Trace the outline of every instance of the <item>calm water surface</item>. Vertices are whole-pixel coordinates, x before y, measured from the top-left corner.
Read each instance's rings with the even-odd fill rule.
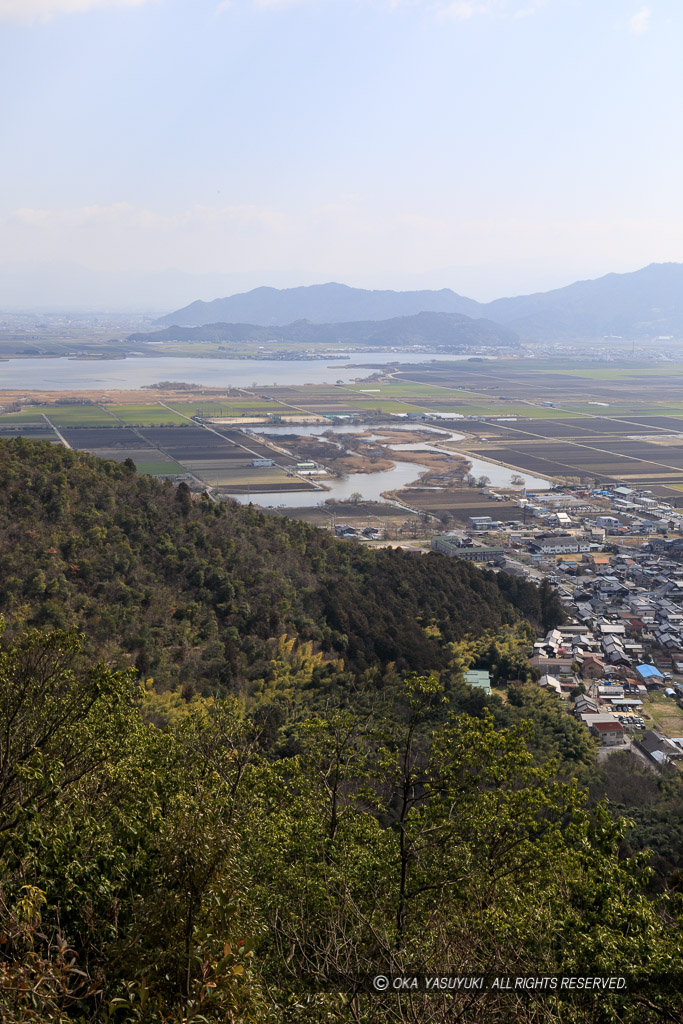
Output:
[[[133,357],[117,360],[81,360],[65,358],[21,358],[0,362],[0,388],[17,388],[32,390],[134,389],[163,381],[185,382],[216,387],[243,387],[277,385],[334,384],[339,380],[349,382],[367,377],[373,372],[372,366],[363,367],[357,364],[387,365],[401,361],[407,364],[426,363],[434,359],[434,354],[413,355],[409,353],[357,352],[349,355],[333,356],[312,360],[251,360],[183,357]]]
[[[249,495],[233,495],[240,502],[252,501],[265,507],[313,507],[330,499],[347,500],[355,493],[360,493],[365,501],[383,501],[382,492],[402,488],[418,482],[420,474],[429,468],[425,465],[396,461],[394,469],[368,473],[351,474],[343,481],[324,481],[330,489],[311,492],[272,492]],[[436,443],[419,442],[386,446],[393,451],[409,450],[436,451],[454,455],[462,454],[471,464],[471,472],[476,476],[487,475],[493,486],[512,487],[511,477],[514,470],[440,446]],[[340,425],[251,427],[249,431],[281,438],[286,435],[319,436],[330,430],[334,435],[359,434],[364,430],[363,425]],[[418,424],[403,424],[387,423],[386,428],[393,430],[425,430],[440,436],[442,442],[462,440],[464,435]],[[526,487],[547,490],[550,481],[528,474],[521,473]],[[373,433],[367,440],[381,440],[381,433]],[[381,428],[377,425],[372,425],[378,432]],[[281,443],[286,449],[286,440]],[[409,494],[405,499],[410,503]]]

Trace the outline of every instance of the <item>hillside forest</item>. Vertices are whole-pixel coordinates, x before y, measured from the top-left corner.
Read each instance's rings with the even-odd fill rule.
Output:
[[[564,613],[553,591],[442,556],[349,545],[309,526],[207,498],[136,473],[135,468],[21,438],[0,442],[0,1017],[9,1022],[140,1024],[451,1022],[603,1022],[680,1021],[683,967],[683,785],[677,771],[654,777],[628,762],[599,765],[586,731],[535,683],[527,658],[537,630],[560,624]],[[373,991],[374,975],[453,972],[490,975],[617,974],[630,977],[627,993],[445,991],[404,995]],[[468,668],[489,668],[494,685],[490,697],[463,681]]]

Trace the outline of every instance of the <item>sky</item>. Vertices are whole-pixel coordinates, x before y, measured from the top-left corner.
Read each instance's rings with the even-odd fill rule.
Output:
[[[480,300],[546,289],[659,261],[683,261],[683,211],[681,122],[683,5],[677,0],[377,0],[0,0],[0,304],[67,302],[142,307],[174,306],[263,284],[286,286],[335,280],[362,287],[452,289]]]

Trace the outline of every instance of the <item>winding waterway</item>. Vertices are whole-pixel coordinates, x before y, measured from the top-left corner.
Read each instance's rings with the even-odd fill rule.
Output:
[[[397,461],[393,469],[366,473],[355,473],[340,481],[324,481],[329,489],[304,492],[270,492],[251,495],[233,495],[240,502],[251,501],[265,507],[313,507],[332,499],[343,502],[359,492],[365,501],[383,501],[382,492],[397,490],[417,482],[421,473],[427,471],[429,467],[418,463]],[[511,484],[511,477],[515,470],[443,446],[444,442],[462,440],[465,435],[419,424],[397,424],[392,422],[381,425],[373,424],[373,429],[379,432],[366,437],[367,441],[381,439],[383,426],[390,430],[425,430],[438,435],[442,445],[424,442],[386,445],[387,449],[393,452],[404,450],[419,451],[433,451],[449,455],[461,456],[471,464],[471,472],[476,476],[486,475],[493,486],[510,488],[516,486]],[[250,426],[250,432],[267,435],[275,438],[289,436],[319,436],[328,432],[338,435],[363,433],[363,426],[346,424],[338,426],[323,425],[317,426]],[[525,482],[517,487],[547,489],[550,485],[548,480],[528,474],[520,473]],[[409,495],[405,496],[409,505]]]

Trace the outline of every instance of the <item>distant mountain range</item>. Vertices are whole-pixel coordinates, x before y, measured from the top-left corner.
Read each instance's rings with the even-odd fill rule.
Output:
[[[263,287],[210,302],[197,301],[156,321],[161,325],[196,326],[221,323],[235,325],[278,326],[304,320],[326,326],[412,317],[423,312],[457,315],[486,320],[507,327],[525,341],[598,340],[607,335],[617,335],[629,340],[645,340],[665,336],[683,337],[683,263],[652,264],[632,273],[607,275],[596,280],[582,281],[552,291],[479,303],[448,289],[436,291],[370,291],[333,283],[285,289]]]
[[[282,289],[260,287],[248,292],[209,302],[197,301],[158,320],[159,324],[195,326],[211,323],[245,323],[266,326],[280,326],[303,320],[324,324],[388,320],[392,318],[410,316],[425,312],[460,314],[471,317],[484,316],[479,312],[481,305],[448,289],[437,291],[373,291],[354,288],[341,284],[328,284]]]
[[[157,332],[131,334],[127,340],[133,342],[161,341],[262,342],[279,341],[306,344],[347,343],[351,345],[366,344],[373,348],[396,345],[435,344],[453,349],[468,346],[515,347],[520,343],[517,334],[511,329],[486,319],[473,319],[465,315],[439,312],[421,312],[415,315],[395,317],[379,321],[370,320],[336,323],[314,323],[309,320],[299,320],[284,326],[263,326],[258,324],[217,322],[196,327],[173,326]]]
[[[650,264],[632,273],[607,275],[595,280],[583,281],[552,291],[513,298],[499,299],[480,307],[480,314],[511,327],[527,340],[599,339],[609,334],[636,340],[653,339],[663,335],[683,336],[683,263]]]

